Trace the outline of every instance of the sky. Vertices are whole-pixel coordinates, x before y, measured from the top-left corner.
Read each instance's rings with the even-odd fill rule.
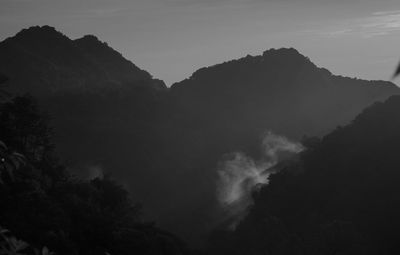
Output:
[[[189,77],[196,69],[249,55],[258,55],[269,48],[294,47],[320,67],[325,67],[335,74],[366,79],[389,80],[400,58],[400,4],[398,0],[163,0],[0,0],[0,40],[14,35],[22,29],[35,25],[51,25],[72,39],[88,34],[94,34],[141,68],[147,70],[156,78],[162,79],[169,85]]]

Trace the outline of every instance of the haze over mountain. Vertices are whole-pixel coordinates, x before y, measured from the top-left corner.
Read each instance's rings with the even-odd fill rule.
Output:
[[[73,41],[50,27],[46,26],[27,29],[0,43],[0,72],[10,78],[8,85],[11,91],[21,93],[28,92],[38,97],[43,110],[50,113],[61,157],[70,161],[73,172],[86,172],[89,178],[92,170],[109,172],[129,188],[134,199],[142,202],[148,213],[162,225],[191,241],[199,239],[199,235],[208,231],[217,224],[215,188],[217,163],[224,154],[240,150],[256,157],[261,154],[259,144],[266,131],[270,130],[298,141],[303,135],[318,136],[328,133],[338,125],[347,124],[366,106],[400,92],[393,83],[382,81],[368,81],[332,75],[328,70],[315,66],[309,59],[293,49],[268,50],[260,56],[249,56],[196,71],[191,77],[168,88],[160,81],[153,79],[149,73],[140,69],[92,35]]]

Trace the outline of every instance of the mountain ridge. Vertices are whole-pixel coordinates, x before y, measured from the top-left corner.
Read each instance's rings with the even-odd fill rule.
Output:
[[[334,126],[347,123],[359,112],[365,107],[376,100],[384,100],[389,96],[400,92],[399,88],[393,83],[385,81],[370,81],[353,78],[348,78],[334,75],[326,69],[317,67],[310,59],[292,48],[266,50],[262,55],[245,57],[200,69],[189,78],[172,85],[171,92],[179,108],[187,108],[186,112],[196,112],[196,115],[218,114],[223,115],[230,114],[226,111],[238,111],[238,108],[247,108],[247,115],[251,114],[255,117],[249,120],[256,126],[264,126],[262,119],[276,119],[278,123],[270,123],[272,129],[279,133],[281,124],[286,120],[281,117],[290,113],[292,118],[300,115],[309,118],[310,122],[314,122],[326,112],[336,112],[338,118],[329,123],[321,124],[315,123],[311,125],[304,122],[300,132],[290,131],[288,125],[284,134],[296,139],[309,132],[320,135],[326,133]],[[304,110],[292,108],[289,104],[297,105]],[[334,108],[344,108],[342,114]],[[317,105],[321,105],[327,109],[318,109]],[[226,109],[222,113],[220,109]],[[286,102],[281,101],[284,97]]]
[[[358,80],[377,83],[377,85],[386,85],[392,87],[399,88],[396,84],[391,81],[385,80],[366,80],[361,78],[353,77],[349,77],[337,74],[334,74],[325,67],[320,67],[311,61],[309,57],[306,56],[299,52],[296,48],[291,47],[287,48],[283,47],[281,48],[272,48],[265,50],[262,54],[258,55],[248,55],[216,64],[205,67],[200,68],[195,71],[187,78],[183,80],[173,83],[170,87],[178,87],[182,83],[188,80],[191,80],[199,78],[208,71],[212,72],[213,71],[219,68],[222,68],[227,65],[232,65],[237,64],[244,65],[250,63],[260,63],[268,61],[269,62],[276,61],[275,63],[280,61],[284,56],[294,57],[296,60],[295,64],[308,65],[319,70],[322,74],[327,76],[332,75],[338,78],[344,78],[354,80]]]
[[[160,80],[155,80],[149,73],[139,68],[105,43],[100,41],[94,36],[88,36],[72,40],[51,26],[34,26],[27,29],[23,29],[14,36],[6,39],[0,43],[0,52],[3,57],[0,61],[0,70],[10,78],[11,90],[15,92],[22,92],[29,91],[33,94],[47,94],[70,89],[93,90],[111,88],[124,89],[139,84],[147,83],[147,86],[166,87]],[[33,84],[34,90],[28,87],[27,83]],[[28,80],[28,77],[35,77],[35,80]]]

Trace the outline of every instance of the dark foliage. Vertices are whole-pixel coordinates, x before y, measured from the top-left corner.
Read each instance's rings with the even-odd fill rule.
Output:
[[[19,238],[28,242],[35,247],[47,247],[58,254],[114,254],[187,254],[186,248],[176,237],[159,229],[152,224],[143,222],[141,218],[141,208],[137,204],[133,204],[127,191],[107,176],[87,181],[76,180],[67,174],[64,167],[60,165],[53,155],[53,147],[51,143],[51,131],[48,127],[46,119],[40,114],[34,101],[31,97],[18,97],[0,107],[0,133],[2,165],[0,191],[0,224],[13,232]],[[24,154],[24,164],[8,164],[14,151]]]
[[[396,254],[400,252],[398,230],[400,226],[399,215],[400,211],[399,184],[400,179],[398,149],[400,142],[400,97],[394,96],[383,103],[377,103],[368,108],[349,125],[338,128],[318,142],[314,141],[311,147],[302,154],[301,170],[289,168],[271,177],[270,184],[254,195],[255,203],[248,216],[233,233],[215,232],[214,240],[210,245],[216,254]]]
[[[4,75],[0,73],[0,100],[4,100],[7,96],[8,94],[5,89],[5,85],[8,80],[8,78]]]
[[[1,85],[7,81],[9,79],[7,77],[1,74],[0,75],[0,85]]]

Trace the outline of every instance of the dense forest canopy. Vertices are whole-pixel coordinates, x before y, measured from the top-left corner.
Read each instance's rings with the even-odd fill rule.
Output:
[[[68,174],[64,167],[54,155],[54,147],[52,143],[52,131],[49,127],[46,119],[39,111],[33,97],[16,97],[12,101],[2,104],[0,110],[0,134],[2,163],[0,168],[1,172],[0,196],[1,206],[0,214],[1,226],[8,229],[37,249],[44,246],[58,254],[129,254],[133,252],[137,254],[184,254],[188,253],[182,242],[173,235],[159,229],[152,223],[142,221],[141,216],[141,206],[132,202],[130,196],[126,190],[107,175],[84,181]]]

